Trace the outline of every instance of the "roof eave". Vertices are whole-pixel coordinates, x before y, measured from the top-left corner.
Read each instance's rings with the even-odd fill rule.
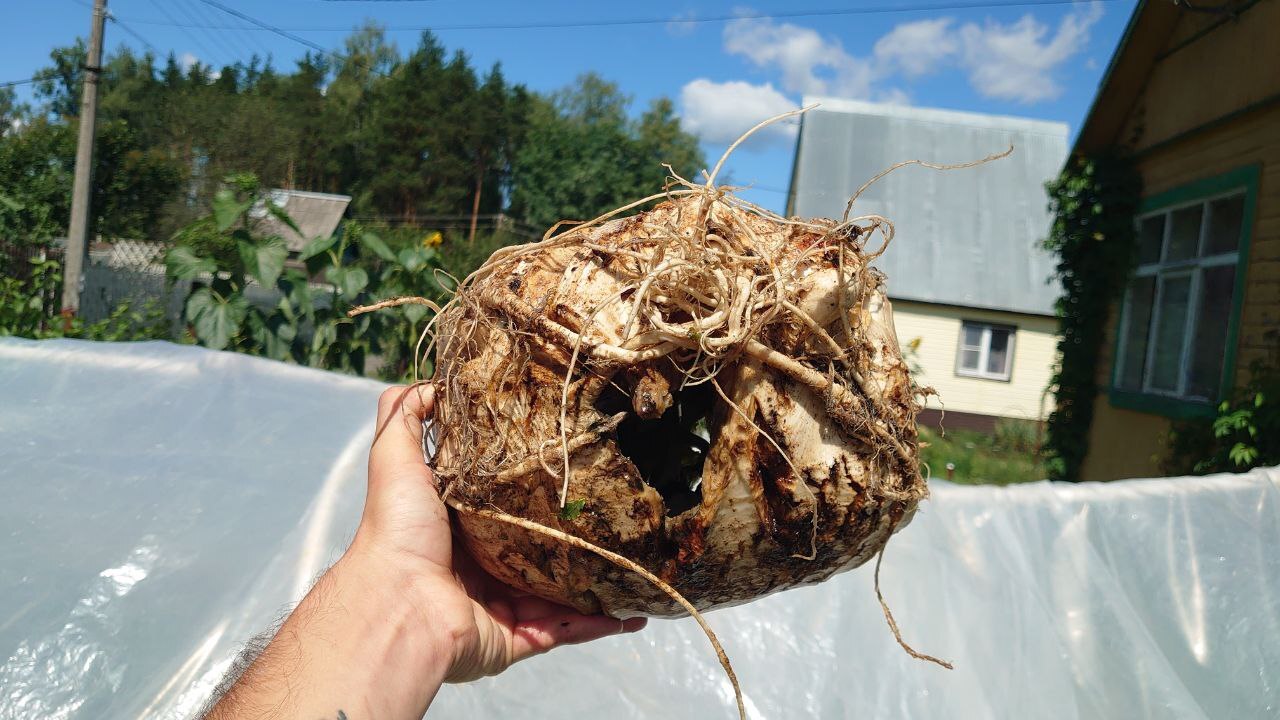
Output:
[[[1139,0],[1113,53],[1075,141],[1069,156],[1088,154],[1118,143],[1118,136],[1151,70],[1179,16],[1179,11],[1174,2]]]

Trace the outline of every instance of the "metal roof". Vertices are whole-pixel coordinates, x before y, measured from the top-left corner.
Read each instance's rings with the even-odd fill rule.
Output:
[[[1014,147],[1009,157],[973,168],[946,171],[910,166],[893,171],[866,190],[854,206],[853,215],[879,214],[893,222],[897,234],[889,250],[873,264],[887,274],[890,298],[1036,314],[1051,315],[1060,287],[1049,282],[1055,258],[1037,247],[1051,226],[1044,183],[1056,176],[1068,153],[1066,123],[837,99],[805,98],[804,104],[821,103],[803,116],[789,196],[789,214],[805,217],[841,217],[847,200],[863,182],[897,162],[914,159],[943,164],[967,162]]]
[[[351,196],[286,189],[272,189],[269,193],[270,202],[283,209],[301,230],[300,234],[267,213],[265,207],[256,207],[251,212],[259,222],[260,231],[267,234],[277,234],[283,237],[289,250],[295,252],[302,250],[315,237],[328,237],[334,233],[351,200]]]

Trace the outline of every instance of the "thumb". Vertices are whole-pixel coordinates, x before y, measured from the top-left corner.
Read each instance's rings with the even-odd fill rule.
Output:
[[[369,475],[371,483],[382,477],[410,475],[431,475],[424,458],[423,443],[423,422],[430,418],[434,410],[434,387],[429,384],[418,384],[410,386],[393,386],[384,391],[379,398],[375,435],[369,458]]]

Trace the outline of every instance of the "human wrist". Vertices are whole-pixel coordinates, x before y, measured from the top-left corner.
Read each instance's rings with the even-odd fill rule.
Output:
[[[365,675],[380,697],[369,699],[372,705],[384,708],[377,716],[400,717],[400,711],[424,712],[447,674],[453,658],[452,638],[431,603],[428,579],[400,564],[389,562],[357,541],[326,574],[334,584],[352,629],[350,635],[359,645],[358,655],[361,666],[352,671]]]

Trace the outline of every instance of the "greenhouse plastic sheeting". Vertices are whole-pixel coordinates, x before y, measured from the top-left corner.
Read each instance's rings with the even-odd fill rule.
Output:
[[[378,383],[253,358],[161,343],[105,344],[0,340],[0,538],[0,718],[184,718],[196,713],[245,639],[275,621],[345,547],[359,516]],[[954,662],[952,672],[912,659],[895,646],[874,596],[870,565],[819,584],[709,615],[736,667],[752,718],[1261,718],[1280,714],[1280,474],[1269,469],[1240,475],[1059,486],[1043,482],[1004,488],[933,484],[933,496],[911,524],[890,543],[882,572],[883,590],[909,643]],[[695,622],[655,620],[645,632],[556,651],[518,665],[502,676],[441,691],[432,718],[733,717],[731,689]]]

